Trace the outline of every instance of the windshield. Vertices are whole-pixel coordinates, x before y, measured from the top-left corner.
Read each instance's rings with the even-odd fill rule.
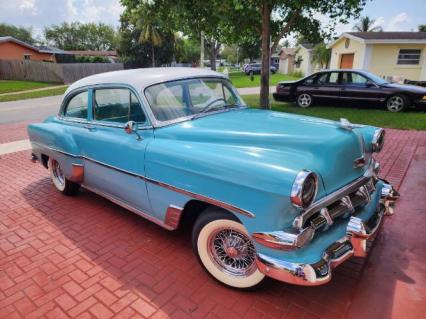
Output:
[[[384,79],[380,77],[375,75],[375,74],[369,72],[365,72],[365,75],[371,79],[369,80],[371,80],[377,84],[384,84],[388,82],[384,80]]]
[[[198,79],[180,80],[158,84],[148,87],[145,91],[145,95],[156,119],[164,122],[203,114],[223,109],[245,106],[245,104],[241,98],[226,80],[218,78],[196,78]]]

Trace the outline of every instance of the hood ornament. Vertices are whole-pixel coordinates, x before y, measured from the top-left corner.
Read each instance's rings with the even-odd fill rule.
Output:
[[[352,129],[357,128],[364,127],[364,125],[359,124],[355,124],[351,123],[348,119],[344,118],[340,118],[340,127],[346,130],[352,131]]]

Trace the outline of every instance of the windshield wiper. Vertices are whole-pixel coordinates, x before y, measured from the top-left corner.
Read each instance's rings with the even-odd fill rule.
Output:
[[[224,104],[226,105],[218,106],[220,107],[209,105],[208,105],[194,115],[191,119],[192,120],[196,119],[211,111],[212,110],[217,110],[229,108],[233,108],[239,106],[236,104]]]

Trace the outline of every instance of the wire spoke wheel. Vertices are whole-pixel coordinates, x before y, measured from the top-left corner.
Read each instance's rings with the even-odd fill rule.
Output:
[[[53,162],[52,160],[52,168],[53,178],[55,178],[57,182],[61,185],[65,185],[65,177],[62,171],[58,162],[54,160]]]
[[[233,229],[219,229],[211,233],[208,239],[208,254],[212,260],[220,270],[230,275],[240,277],[246,277],[252,275],[257,269],[255,258],[256,254],[254,246],[249,238],[245,234]]]

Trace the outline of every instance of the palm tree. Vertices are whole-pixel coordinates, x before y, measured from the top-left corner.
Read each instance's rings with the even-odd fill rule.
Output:
[[[145,43],[150,42],[151,44],[152,67],[155,67],[155,46],[160,46],[162,43],[162,39],[155,23],[153,19],[145,18],[140,20],[139,21],[138,25],[141,30],[139,41],[141,43]]]
[[[377,22],[373,19],[371,19],[367,16],[363,16],[365,17],[361,17],[360,21],[353,27],[353,30],[359,32],[379,32],[383,31],[382,27],[380,26],[374,26],[375,22]]]
[[[312,55],[312,61],[321,67],[322,69],[327,68],[331,55],[331,49],[328,49],[324,43],[319,43],[313,48]]]

